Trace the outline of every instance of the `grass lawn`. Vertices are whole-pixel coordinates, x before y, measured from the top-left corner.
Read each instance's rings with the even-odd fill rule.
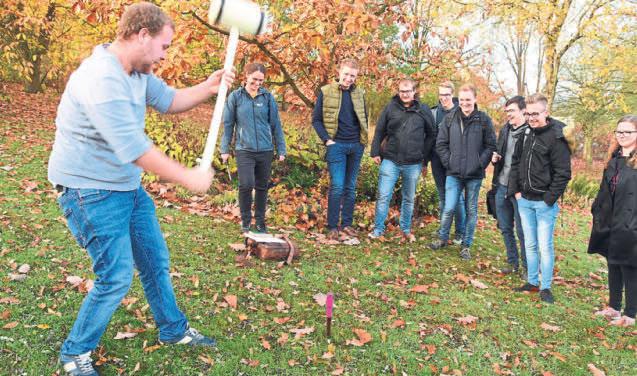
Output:
[[[279,269],[275,263],[255,261],[252,267],[235,265],[235,253],[227,244],[240,241],[237,224],[183,213],[158,201],[158,216],[171,250],[173,281],[179,302],[195,328],[218,339],[218,349],[196,349],[174,346],[158,346],[157,333],[138,279],[115,315],[94,354],[104,375],[128,374],[299,375],[318,374],[376,375],[380,374],[521,375],[590,375],[589,364],[609,375],[637,375],[637,329],[609,328],[604,320],[592,316],[593,311],[604,304],[607,294],[604,261],[585,253],[590,217],[576,212],[563,211],[558,221],[556,247],[558,276],[554,286],[556,305],[541,304],[538,296],[514,293],[510,289],[524,282],[517,276],[500,276],[497,271],[505,261],[502,241],[493,221],[482,212],[471,262],[462,262],[456,246],[435,252],[426,247],[437,227],[436,223],[415,230],[420,241],[406,246],[393,241],[352,246],[323,246],[304,238],[300,231],[293,235],[305,251],[300,261]],[[0,119],[0,374],[50,375],[60,371],[57,361],[60,345],[68,333],[85,294],[86,280],[92,278],[90,259],[69,234],[46,179],[46,164],[53,135],[51,129],[32,129],[23,123]],[[333,290],[336,304],[332,339],[325,338],[324,309],[313,296]],[[359,347],[355,331],[372,339]],[[114,339],[118,333],[137,333],[132,339]]]

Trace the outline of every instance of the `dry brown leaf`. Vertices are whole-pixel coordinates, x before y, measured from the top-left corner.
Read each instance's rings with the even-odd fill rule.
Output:
[[[459,319],[456,319],[460,324],[465,325],[475,324],[477,321],[478,319],[479,318],[471,315],[468,315],[468,316],[457,318]]]
[[[541,326],[542,329],[553,332],[558,332],[560,329],[560,327],[552,325],[546,323],[542,323]]]
[[[281,318],[275,318],[273,319],[275,323],[279,324],[283,324],[291,320],[291,318],[289,317],[283,317]]]
[[[326,305],[326,301],[327,295],[322,293],[318,293],[313,296],[313,297],[316,302],[319,306],[324,306]]]
[[[230,243],[228,244],[231,249],[238,252],[240,251],[244,251],[246,248],[245,244],[241,243]]]
[[[271,349],[271,345],[267,340],[263,339],[262,340],[261,344],[266,350],[270,350]]]
[[[336,376],[341,375],[344,373],[344,368],[339,366],[331,373],[332,376]]]
[[[473,286],[479,289],[487,289],[488,287],[487,285],[483,283],[478,280],[474,279],[471,279],[470,282]]]
[[[162,346],[160,345],[155,345],[153,346],[145,347],[143,350],[144,352],[149,353],[153,352],[160,348]]]
[[[539,345],[535,342],[530,340],[523,340],[524,345],[525,344],[531,348],[535,348]]]
[[[404,327],[405,325],[405,321],[401,319],[398,319],[393,322],[391,326],[393,328]]]
[[[16,321],[8,323],[3,326],[3,329],[11,329],[15,328],[18,324],[18,323],[19,322]]]
[[[470,282],[470,278],[464,274],[458,273],[454,276],[454,280],[455,279],[464,283],[468,283]]]
[[[358,338],[346,341],[346,344],[351,345],[357,346],[359,347],[364,345],[372,340],[372,336],[367,332],[363,329],[355,328],[357,329],[353,329],[353,331],[357,336]]]
[[[314,331],[314,327],[307,327],[303,328],[294,328],[289,331],[295,334],[295,339],[299,339],[300,338],[304,335],[312,333]]]
[[[138,333],[130,332],[119,332],[119,330],[114,338],[116,340],[132,338],[136,336],[137,334]]]
[[[567,361],[566,357],[562,354],[558,352],[551,352],[552,355],[559,360],[563,362],[567,362]]]
[[[83,280],[84,279],[78,276],[69,276],[66,278],[66,282],[69,283],[74,286],[78,286]]]
[[[227,304],[234,309],[238,308],[237,307],[237,297],[234,295],[227,295],[223,297]]]
[[[605,372],[597,368],[594,364],[590,363],[587,365],[589,370],[593,376],[606,376]]]
[[[8,310],[4,310],[0,315],[0,319],[4,320],[8,320],[10,318],[11,314],[12,313]]]
[[[289,336],[287,333],[282,333],[280,337],[277,339],[277,343],[281,346],[285,345],[288,342]]]
[[[205,363],[209,365],[214,365],[215,363],[213,359],[207,356],[203,355],[199,355],[198,358],[199,359]]]
[[[428,294],[429,286],[425,285],[416,285],[409,290],[412,292]]]

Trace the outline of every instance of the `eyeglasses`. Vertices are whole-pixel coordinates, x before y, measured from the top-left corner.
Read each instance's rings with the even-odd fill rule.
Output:
[[[544,113],[545,112],[536,112],[528,113],[529,112],[525,113],[525,117],[526,116],[530,118],[536,118],[540,116],[540,115]]]
[[[414,90],[412,89],[410,90],[399,90],[399,93],[402,94],[408,94],[413,92]]]
[[[633,133],[637,133],[637,131],[614,131],[614,135],[615,133],[616,137],[620,137],[629,136],[633,134]]]

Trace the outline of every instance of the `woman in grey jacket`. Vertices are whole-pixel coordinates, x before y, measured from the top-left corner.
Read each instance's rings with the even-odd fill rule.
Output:
[[[250,231],[252,222],[252,192],[255,191],[255,231],[260,232],[266,232],[265,217],[267,194],[271,171],[271,166],[274,155],[275,145],[279,161],[284,161],[286,153],[286,147],[276,102],[272,94],[262,87],[265,76],[265,67],[258,63],[252,63],[245,66],[246,81],[244,86],[233,91],[228,97],[224,111],[224,131],[220,147],[222,160],[226,162],[230,155],[230,146],[234,135],[235,153],[239,178],[239,203],[242,223],[241,228],[242,233]]]

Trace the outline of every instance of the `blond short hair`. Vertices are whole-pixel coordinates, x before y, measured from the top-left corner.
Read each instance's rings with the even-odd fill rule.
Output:
[[[465,91],[469,91],[473,93],[474,97],[477,97],[477,91],[476,86],[470,83],[465,83],[460,87],[459,92]]]
[[[405,83],[409,83],[412,85],[412,89],[416,89],[418,84],[414,79],[407,77],[406,77],[399,80],[398,85]]]
[[[353,69],[359,69],[359,66],[358,61],[355,60],[350,58],[348,58],[340,61],[339,68],[339,70],[346,66]]]
[[[141,2],[132,5],[127,8],[123,14],[118,24],[117,33],[117,38],[125,40],[131,36],[137,34],[144,28],[148,30],[151,36],[155,36],[160,33],[164,26],[169,25],[174,31],[175,25],[168,15],[161,10],[157,5],[147,2]]]
[[[455,92],[455,85],[450,81],[446,81],[441,83],[437,86],[440,88],[447,88],[452,90],[452,93]]]
[[[540,93],[536,93],[534,94],[529,96],[525,98],[525,101],[527,105],[532,104],[539,103],[543,104],[545,108],[548,106],[548,101],[547,97]]]

